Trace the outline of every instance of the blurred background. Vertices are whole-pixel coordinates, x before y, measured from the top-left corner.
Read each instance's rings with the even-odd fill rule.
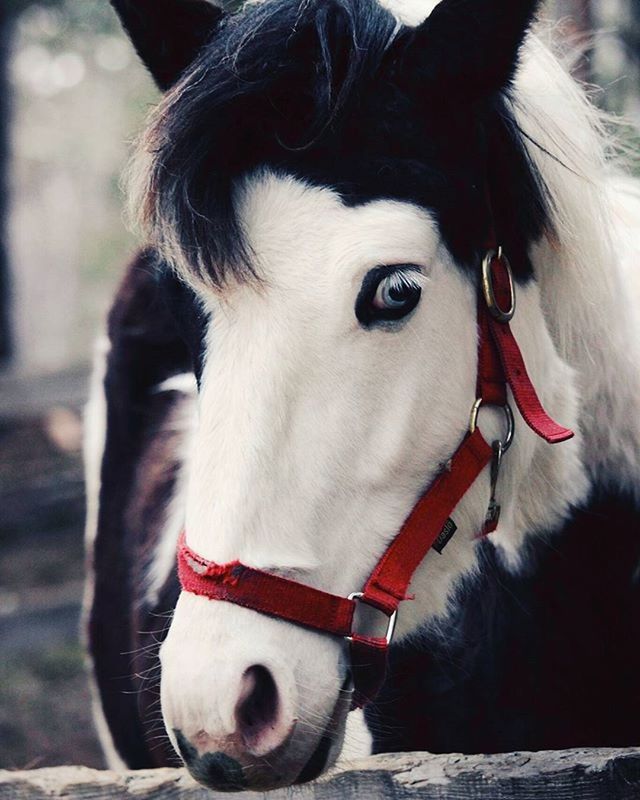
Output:
[[[0,768],[30,768],[69,763],[103,766],[92,727],[79,630],[83,567],[82,531],[84,506],[81,458],[81,411],[85,396],[93,338],[101,328],[115,286],[135,245],[124,226],[119,180],[131,142],[157,94],[120,29],[106,0],[0,0],[0,375]],[[629,144],[640,143],[640,0],[548,0],[547,15],[558,28],[560,39],[582,49],[574,68],[579,78],[593,84],[596,103],[629,119]]]

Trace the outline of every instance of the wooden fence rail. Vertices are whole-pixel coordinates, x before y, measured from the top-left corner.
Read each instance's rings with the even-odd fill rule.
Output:
[[[351,763],[333,771],[314,783],[267,794],[270,800],[450,800],[636,800],[640,797],[640,749],[593,749],[481,756],[413,754],[382,755]],[[0,800],[36,800],[56,798],[72,800],[212,800],[225,798],[240,798],[240,794],[218,794],[199,787],[180,769],[166,769],[131,772],[121,774],[82,767],[57,767],[20,772],[0,771]]]

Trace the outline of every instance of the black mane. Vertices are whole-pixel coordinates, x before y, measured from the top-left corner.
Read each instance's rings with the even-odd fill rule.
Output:
[[[228,275],[241,280],[253,277],[253,266],[234,208],[234,181],[262,167],[334,188],[349,205],[383,197],[415,202],[435,214],[448,247],[458,263],[475,269],[489,226],[487,187],[489,182],[496,224],[521,280],[531,273],[526,248],[549,224],[545,190],[531,163],[512,113],[508,92],[498,93],[475,103],[446,95],[449,87],[421,72],[420,85],[405,67],[415,30],[403,26],[374,0],[271,0],[230,17],[159,107],[141,145],[146,158],[138,207],[153,241],[170,263],[177,263],[212,285],[223,285]]]

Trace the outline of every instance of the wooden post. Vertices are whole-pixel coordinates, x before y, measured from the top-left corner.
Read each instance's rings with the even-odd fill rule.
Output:
[[[70,800],[221,800],[245,799],[282,800],[542,800],[566,798],[572,800],[637,800],[640,796],[640,749],[603,749],[481,755],[411,753],[380,755],[347,764],[312,783],[264,794],[224,793],[211,792],[194,783],[182,769],[162,769],[120,773],[93,770],[83,767],[62,767],[20,772],[0,772],[0,800],[50,800],[55,797]]]

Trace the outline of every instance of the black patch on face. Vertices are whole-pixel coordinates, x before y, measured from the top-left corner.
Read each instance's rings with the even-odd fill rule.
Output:
[[[456,263],[476,271],[488,237],[492,217],[519,280],[532,273],[526,250],[549,223],[545,189],[529,158],[508,97],[508,84],[534,3],[520,1],[492,10],[497,63],[484,63],[480,57],[491,51],[491,41],[481,41],[478,52],[456,54],[455,42],[446,42],[438,61],[437,43],[429,40],[429,25],[397,32],[395,19],[374,0],[274,0],[248,8],[225,24],[175,90],[167,95],[146,137],[145,147],[154,154],[148,182],[152,190],[143,202],[146,220],[160,248],[167,230],[180,242],[183,257],[195,274],[221,286],[229,273],[240,279],[252,278],[252,261],[235,214],[233,188],[236,179],[265,167],[337,190],[346,204],[360,204],[380,197],[412,202],[433,212]],[[474,57],[486,74],[484,80],[473,80]],[[448,2],[451,14],[463,14],[467,4]],[[419,47],[429,56],[420,63]]]

